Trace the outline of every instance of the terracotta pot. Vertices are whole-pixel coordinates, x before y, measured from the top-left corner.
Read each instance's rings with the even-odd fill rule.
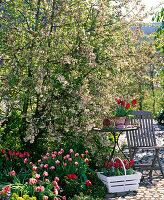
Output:
[[[114,126],[114,121],[113,123],[112,119],[105,118],[103,121],[103,126]]]
[[[120,125],[124,125],[125,123],[126,116],[122,117],[114,117],[115,125],[116,126]]]

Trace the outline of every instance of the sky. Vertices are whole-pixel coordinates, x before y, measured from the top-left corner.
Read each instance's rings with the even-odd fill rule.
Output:
[[[146,6],[146,10],[150,11],[152,7],[155,11],[160,11],[163,6],[164,8],[164,0],[141,0],[143,4],[147,5]],[[147,22],[151,22],[152,21],[151,18],[152,20],[152,15],[148,17],[143,21]],[[158,7],[158,6],[160,3],[161,5]]]

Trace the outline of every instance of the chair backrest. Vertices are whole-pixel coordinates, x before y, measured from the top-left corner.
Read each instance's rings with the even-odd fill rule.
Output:
[[[147,147],[156,146],[155,132],[154,131],[153,122],[152,113],[149,111],[132,111],[131,114],[136,116],[136,118],[131,118],[131,122],[132,124],[136,122],[136,120],[139,120],[140,124],[140,128],[139,129],[134,131],[130,131],[126,132],[126,134],[129,148],[130,147]]]

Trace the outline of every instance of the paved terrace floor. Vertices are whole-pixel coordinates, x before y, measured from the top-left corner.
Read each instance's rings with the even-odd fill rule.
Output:
[[[105,195],[104,200],[130,200],[128,199],[137,200],[164,200],[164,179],[161,174],[161,172],[157,170],[158,171],[153,171],[153,174],[152,179],[149,179],[148,172],[144,171],[142,173],[143,175],[140,183],[139,188],[137,192],[126,192],[122,193],[112,194],[109,193]],[[157,142],[159,146],[164,146],[164,124],[163,126],[158,124],[155,120],[154,123],[154,125]],[[153,152],[154,151],[139,151],[135,159],[137,161],[141,163],[148,162],[150,162],[152,158]],[[160,158],[162,163],[163,169],[164,167],[164,150],[163,148],[160,152]],[[124,134],[120,136],[119,141],[119,142],[124,143],[126,143],[126,139],[125,134]],[[126,153],[126,148],[125,151]]]

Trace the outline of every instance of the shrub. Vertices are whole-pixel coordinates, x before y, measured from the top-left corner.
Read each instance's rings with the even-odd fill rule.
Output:
[[[155,115],[155,119],[159,122],[157,123],[164,124],[164,109],[163,109],[159,112],[158,112],[156,116]]]

